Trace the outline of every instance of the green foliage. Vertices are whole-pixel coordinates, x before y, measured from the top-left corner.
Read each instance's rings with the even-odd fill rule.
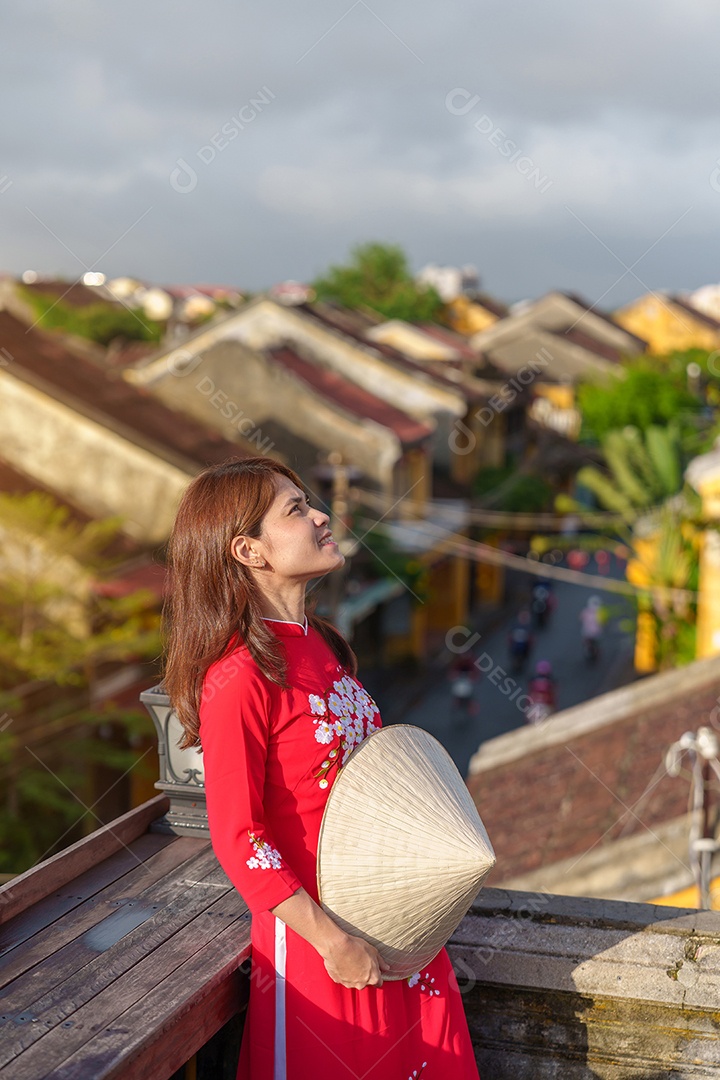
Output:
[[[652,534],[656,545],[649,592],[638,597],[638,609],[651,612],[655,625],[657,647],[656,658],[661,671],[692,662],[696,657],[696,631],[697,605],[695,596],[699,583],[699,549],[697,528],[682,514],[664,506],[657,518],[656,531]]]
[[[658,504],[679,491],[682,485],[682,454],[677,426],[671,425],[666,428],[650,425],[643,434],[636,428],[628,426],[622,430],[609,430],[602,439],[602,448],[609,472],[603,472],[591,465],[578,470],[577,481],[593,493],[602,508],[621,514],[627,521],[632,521],[638,513]]]
[[[372,530],[364,535],[363,545],[369,554],[373,573],[379,578],[393,577],[406,584],[413,595],[423,603],[427,597],[427,567],[405,552],[399,551],[391,538],[380,530]]]
[[[12,735],[12,727],[0,736],[0,873],[19,873],[75,841],[87,832],[99,827],[94,786],[94,767],[99,766],[123,775],[135,769],[148,779],[149,767],[142,751],[126,745],[135,733],[147,739],[151,725],[149,717],[138,710],[121,711],[110,705],[101,711],[86,711],[73,717],[79,726],[69,728],[62,744],[49,748],[37,746],[39,761],[30,756],[31,767],[17,768],[17,761],[29,756],[20,740]]]
[[[107,345],[116,338],[154,342],[162,340],[163,325],[148,319],[143,312],[129,309],[122,305],[99,302],[81,307],[76,307],[66,304],[62,300],[56,301],[35,291],[25,289],[21,290],[23,299],[31,306],[40,327],[47,330],[55,329],[89,339],[103,345]]]
[[[687,378],[685,369],[644,358],[627,362],[624,366],[626,377],[614,379],[604,384],[590,383],[578,387],[578,403],[583,419],[583,436],[600,441],[612,430],[633,426],[644,432],[650,425],[665,425],[674,420],[692,429],[692,417],[700,411],[702,404],[687,388]]]
[[[26,495],[0,494],[0,528],[5,539],[0,554],[0,666],[10,678],[49,679],[59,684],[84,682],[89,665],[157,654],[159,647],[157,619],[148,615],[154,599],[143,590],[118,599],[104,597],[92,582],[111,565],[104,553],[119,529],[118,518],[83,524],[71,519],[70,512],[44,493],[34,492]]]
[[[548,508],[552,497],[552,489],[542,478],[521,472],[513,465],[480,470],[473,483],[473,494],[481,500],[483,506],[494,509],[510,512],[540,512]]]
[[[77,829],[95,824],[87,819],[80,801],[91,804],[94,763],[123,772],[136,763],[140,754],[126,744],[137,729],[139,715],[114,708],[77,713],[78,697],[85,704],[99,665],[156,657],[159,650],[159,622],[154,595],[141,591],[119,598],[106,597],[97,583],[112,565],[106,550],[119,529],[117,519],[81,524],[46,494],[0,495],[0,713],[12,717],[0,739],[0,870],[16,873],[44,856],[67,829],[66,843],[78,838]],[[51,706],[42,706],[40,715],[25,713],[14,686],[39,680],[58,688]],[[38,761],[27,757],[24,733],[28,723],[44,733]],[[120,733],[113,743],[98,738],[98,728],[110,725]],[[67,685],[79,688],[72,703],[68,699]],[[50,752],[52,771],[44,758]],[[60,739],[60,729],[69,733]]]
[[[389,319],[395,318],[412,322],[431,321],[437,318],[443,308],[443,304],[435,289],[418,286],[410,273],[405,255],[400,247],[376,243],[369,243],[354,247],[349,265],[330,267],[324,276],[312,283],[319,299],[335,301],[351,309],[371,308]]]

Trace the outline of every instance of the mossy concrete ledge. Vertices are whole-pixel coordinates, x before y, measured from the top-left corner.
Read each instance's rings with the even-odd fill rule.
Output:
[[[448,946],[462,994],[482,1080],[578,1080],[588,1078],[607,1080],[720,1077],[720,913],[488,888],[484,889]]]

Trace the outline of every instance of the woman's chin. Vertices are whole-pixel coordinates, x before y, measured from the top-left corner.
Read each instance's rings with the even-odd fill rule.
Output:
[[[333,554],[335,556],[329,572],[343,567],[346,561],[345,557],[335,544]]]

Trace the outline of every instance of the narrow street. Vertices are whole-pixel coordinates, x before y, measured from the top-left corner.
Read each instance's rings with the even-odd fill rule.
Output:
[[[436,736],[450,752],[462,775],[466,775],[470,758],[481,742],[526,725],[523,707],[527,702],[525,692],[538,660],[550,660],[557,683],[558,710],[569,708],[609,690],[619,683],[630,662],[633,637],[618,624],[633,617],[633,606],[624,596],[557,581],[553,588],[558,603],[545,629],[533,630],[535,638],[533,650],[523,674],[511,676],[507,642],[508,633],[515,620],[514,613],[497,628],[479,639],[473,649],[480,673],[475,682],[473,699],[468,709],[454,705],[451,696],[451,682],[445,666],[438,666],[436,685],[405,712],[404,722],[422,727]],[[591,595],[600,595],[609,615],[602,639],[600,656],[593,665],[584,658],[581,640],[579,614]]]

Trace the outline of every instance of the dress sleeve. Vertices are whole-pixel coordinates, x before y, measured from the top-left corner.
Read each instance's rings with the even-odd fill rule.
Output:
[[[210,669],[204,684],[200,713],[207,808],[211,841],[219,862],[253,914],[273,908],[301,888],[301,883],[282,857],[264,822],[263,799],[270,721],[271,696],[261,674],[253,663],[235,653]]]

